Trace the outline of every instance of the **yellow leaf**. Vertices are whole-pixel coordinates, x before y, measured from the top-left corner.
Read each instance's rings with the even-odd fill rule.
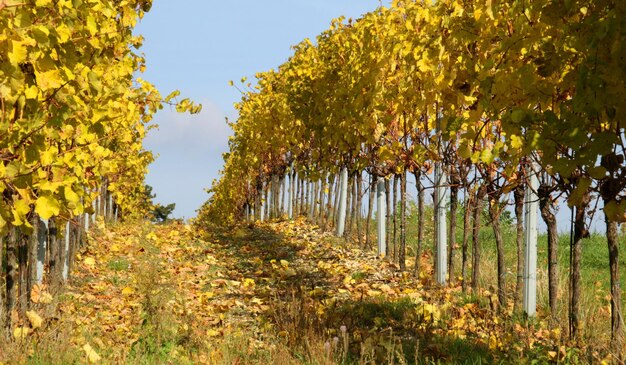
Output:
[[[243,287],[248,288],[254,287],[255,286],[255,282],[254,279],[249,278],[245,278],[243,282]]]
[[[355,282],[357,281],[353,279],[351,275],[346,275],[343,281],[344,285],[349,285],[357,283]]]
[[[515,148],[513,149],[518,149],[522,147],[523,145],[523,139],[516,135],[511,135],[510,137],[511,143],[511,147]]]
[[[51,0],[36,0],[36,6],[44,6],[48,5],[53,1]]]
[[[547,356],[548,354],[548,359],[552,361],[556,361],[558,357],[558,353],[555,351],[548,351]]]
[[[487,0],[486,3],[486,12],[490,19],[494,20],[495,18],[493,10],[492,6],[493,8],[492,0]]]
[[[493,155],[492,150],[487,148],[488,149],[483,150],[480,155],[480,160],[485,163],[490,164],[494,161],[495,156]]]
[[[84,261],[85,265],[93,268],[94,266],[95,268],[96,263],[95,259],[92,257],[88,257],[84,259]]]
[[[97,34],[98,29],[96,21],[93,16],[89,15],[88,17],[87,15],[87,28],[90,33],[92,36],[96,34]]]
[[[34,311],[27,311],[26,313],[26,317],[27,317],[33,329],[36,329],[41,327],[43,323],[43,319]]]
[[[369,289],[368,291],[367,289],[367,295],[371,297],[374,297],[379,296],[383,293],[379,292],[381,291]]]
[[[24,42],[18,41],[11,41],[12,50],[8,54],[8,58],[10,63],[14,65],[18,65],[22,63],[26,60],[27,56],[27,50],[26,46]]]
[[[32,287],[31,292],[31,301],[34,303],[48,304],[52,302],[52,298],[51,294],[44,290],[44,288],[40,285],[36,284]]]
[[[30,212],[30,207],[27,201],[23,199],[22,199],[15,201],[13,213],[14,217],[14,226],[21,226],[22,224],[27,223],[26,215]]]
[[[50,148],[40,154],[40,159],[43,165],[52,165],[54,161],[58,154],[58,149],[56,148]]]
[[[80,202],[80,198],[78,194],[70,187],[66,186],[64,190],[64,194],[65,198],[68,202],[76,204]]]
[[[35,85],[28,87],[25,91],[25,95],[27,99],[37,99],[38,95],[38,89]]]
[[[60,43],[64,43],[68,41],[70,39],[71,35],[71,31],[69,27],[64,23],[62,23],[62,24],[56,27],[55,29],[59,37],[59,39]]]
[[[14,329],[13,334],[14,338],[19,339],[23,339],[27,337],[30,332],[30,328],[26,327],[18,327]]]
[[[431,67],[424,58],[422,58],[418,60],[416,64],[417,65],[420,72],[425,73],[430,72],[432,68]]]
[[[384,146],[382,146],[379,151],[379,157],[380,161],[390,161],[395,159],[395,157],[393,153],[388,147]]]
[[[63,79],[62,78],[59,69],[49,70],[51,71],[39,72],[35,71],[37,82],[40,88],[44,91],[52,89],[56,89],[60,87],[63,83]]]
[[[43,292],[40,297],[39,302],[40,303],[45,304],[49,304],[51,303],[53,299],[51,294],[47,292]]]
[[[97,353],[89,344],[86,344],[82,347],[85,352],[89,363],[92,364],[97,363],[102,360],[101,359],[101,358]]]
[[[482,16],[482,10],[478,8],[474,10],[474,17],[478,22]]]
[[[133,288],[129,287],[125,287],[122,291],[122,295],[127,296],[134,294],[135,290]]]
[[[379,289],[383,292],[389,295],[391,295],[395,294],[395,292],[390,286],[386,284],[381,284],[383,285],[380,285]]]
[[[7,226],[7,223],[5,219],[0,215],[0,233],[6,233],[5,230]]]
[[[60,206],[58,201],[54,197],[50,196],[40,196],[37,200],[35,204],[35,212],[44,220],[48,219],[59,214],[60,212]]]
[[[30,297],[32,302],[35,303],[39,303],[42,291],[43,290],[39,284],[34,284],[31,290]]]
[[[498,341],[495,335],[491,335],[489,338],[489,346],[490,350],[496,350],[498,347]]]
[[[289,262],[285,260],[280,260],[280,263],[282,267],[287,268],[289,267]]]

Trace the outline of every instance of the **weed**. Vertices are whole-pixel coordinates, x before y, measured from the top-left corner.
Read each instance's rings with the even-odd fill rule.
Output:
[[[367,274],[361,271],[356,271],[358,272],[354,272],[351,276],[351,278],[358,282],[359,281],[364,280]]]
[[[110,270],[118,272],[119,271],[126,271],[130,269],[131,267],[130,263],[125,259],[121,258],[117,258],[119,259],[110,260],[107,265],[107,266]]]

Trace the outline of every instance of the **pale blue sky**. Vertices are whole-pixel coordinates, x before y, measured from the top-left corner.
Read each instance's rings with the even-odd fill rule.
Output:
[[[146,141],[146,148],[160,155],[155,163],[151,165],[147,181],[154,189],[159,203],[176,203],[175,216],[188,218],[195,216],[195,211],[208,197],[204,190],[218,174],[223,162],[221,154],[227,151],[227,140],[230,130],[226,125],[225,118],[236,119],[233,103],[240,99],[239,91],[227,85],[229,80],[238,80],[245,76],[250,78],[257,72],[276,68],[292,54],[290,47],[305,38],[313,38],[328,27],[332,19],[340,16],[357,17],[380,6],[379,0],[236,0],[224,1],[202,0],[154,0],[152,10],[146,15],[135,31],[146,38],[141,50],[147,58],[147,71],[141,77],[155,84],[164,95],[178,88],[184,97],[190,97],[204,105],[203,112],[198,116],[179,115],[168,109],[158,113],[154,121],[160,125],[159,131],[152,131]]]

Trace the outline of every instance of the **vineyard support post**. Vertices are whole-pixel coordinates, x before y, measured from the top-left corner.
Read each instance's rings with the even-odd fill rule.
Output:
[[[99,190],[98,195],[99,193],[97,200],[97,207],[96,220],[97,218],[97,217],[101,217],[103,214],[104,204],[102,196]]]
[[[341,238],[344,234],[346,217],[347,203],[348,173],[348,171],[345,166],[341,171],[340,184],[340,190],[339,209],[337,221],[337,226],[336,235]]]
[[[294,193],[293,210],[292,215],[295,220],[298,216],[299,218],[300,204],[301,188],[300,177],[299,173],[296,172],[294,176]]]
[[[309,207],[308,205],[309,211],[309,222],[313,222],[313,215],[315,204],[316,199],[315,198],[315,193],[317,185],[312,179],[309,184]]]
[[[107,220],[111,221],[114,220],[114,203],[112,195],[110,192],[107,192],[107,212],[106,216]]]
[[[259,211],[260,222],[264,222],[265,218],[266,198],[265,194],[264,193],[264,188],[261,188],[261,191],[259,192],[260,196],[260,213]]]
[[[264,208],[265,216],[265,220],[269,220],[272,218],[273,200],[272,188],[274,187],[273,182],[271,178],[269,183],[268,181],[268,186],[266,187],[265,198]]]
[[[325,206],[326,208],[325,202],[327,198],[326,193],[328,177],[326,173],[322,174],[322,178],[319,183],[318,205],[316,211],[316,222],[318,225],[323,227],[325,224]]]
[[[40,285],[43,281],[45,258],[47,249],[48,231],[48,226],[47,221],[40,221],[38,225],[39,226],[34,228],[38,230],[38,245],[37,252],[36,275],[36,283]]]
[[[377,180],[377,219],[378,227],[377,231],[378,239],[378,255],[381,256],[385,255],[386,251],[386,226],[385,228],[386,220],[386,198],[385,179],[380,176]]]
[[[291,214],[291,218],[292,220],[296,218],[297,217],[298,205],[299,184],[297,171],[296,173],[296,171],[292,172],[292,201],[291,205],[292,209]]]
[[[265,218],[264,216],[265,221],[266,221],[270,220],[272,208],[271,182],[270,184],[269,182],[267,187],[266,185],[266,190],[264,194],[265,198],[264,205],[264,210]]]
[[[265,217],[266,221],[269,221],[272,217],[272,213],[274,205],[273,204],[273,184],[271,181],[266,188],[266,192],[265,211]]]
[[[310,197],[310,202],[309,207],[308,218],[309,222],[313,223],[314,221],[314,215],[316,204],[316,197],[318,190],[318,183],[319,182],[315,181],[310,183],[310,192],[311,190]]]
[[[63,258],[63,262],[62,277],[63,281],[67,281],[69,274],[69,262],[70,256],[69,258],[70,248],[69,250],[70,242],[70,231],[71,227],[70,225],[70,221],[68,220],[66,224],[64,235],[64,244],[65,248]]]
[[[104,222],[106,223],[107,219],[107,213],[108,215],[107,208],[108,210],[107,203],[107,196],[101,192],[100,199],[100,203],[101,215]],[[101,191],[106,192],[105,187],[103,187]]]
[[[272,208],[272,201],[269,187],[264,187],[265,191],[263,193],[263,206],[262,204],[263,210],[263,221],[264,221],[268,220],[270,215],[270,211]]]
[[[447,233],[446,210],[447,200],[446,175],[443,169],[442,162],[437,162],[435,166],[435,180],[436,184],[435,199],[435,204],[436,234],[437,257],[436,280],[441,285],[445,285],[447,276]]]
[[[288,173],[286,173],[281,176],[282,181],[280,195],[280,210],[279,215],[282,219],[286,214],[286,201],[285,201],[287,190],[288,192]]]
[[[538,166],[534,162],[533,169],[530,173],[530,182],[527,184],[525,202],[526,209],[525,216],[525,259],[524,282],[523,308],[528,317],[534,317],[536,314],[537,277],[536,273],[537,269],[537,231],[539,202],[537,192],[539,186],[539,182],[537,174]]]
[[[295,174],[291,171],[293,171],[293,164],[292,164],[290,173],[288,173],[289,179],[289,187],[288,194],[287,211],[288,217],[291,221],[293,218],[293,207],[294,191],[295,183],[294,185],[294,180]]]

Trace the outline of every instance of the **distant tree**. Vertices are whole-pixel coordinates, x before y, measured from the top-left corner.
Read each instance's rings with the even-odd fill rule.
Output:
[[[154,222],[159,223],[163,223],[167,222],[171,219],[170,217],[175,209],[175,203],[164,205],[158,203],[154,204],[153,199],[157,196],[152,192],[153,188],[149,185],[145,184],[143,191],[143,195],[142,204],[144,204],[149,208],[146,210],[150,212],[150,219]]]
[[[172,203],[165,206],[158,204],[154,205],[153,212],[152,210],[153,220],[158,223],[162,223],[166,222],[170,220],[169,216],[172,214],[175,208],[175,203]]]

